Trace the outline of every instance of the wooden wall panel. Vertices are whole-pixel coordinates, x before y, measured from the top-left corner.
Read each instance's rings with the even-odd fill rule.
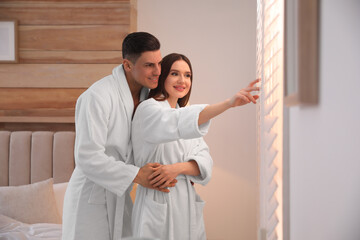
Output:
[[[77,98],[87,89],[83,89],[51,88],[2,88],[0,91],[0,96],[2,100],[0,103],[0,109],[5,110],[32,109],[41,109],[45,108],[50,109],[74,109]]]
[[[46,3],[51,2],[55,3],[66,2],[73,2],[90,3],[88,2],[95,3],[122,3],[120,2],[128,3],[134,1],[132,0],[6,0],[6,2],[11,2],[23,4],[26,3]]]
[[[96,81],[112,73],[112,69],[118,65],[116,64],[2,64],[0,67],[0,86],[8,88],[86,88]]]
[[[10,130],[6,127],[9,126],[7,123],[21,123],[18,127],[17,131],[24,131],[28,123],[59,123],[60,127],[65,123],[69,123],[74,124],[75,120],[74,115],[70,116],[41,116],[35,115],[37,116],[33,116],[23,115],[27,113],[23,112],[21,116],[0,116],[0,129],[3,130]],[[62,112],[62,109],[58,111]],[[36,129],[32,129],[33,132]]]
[[[0,20],[13,19],[18,21],[19,62],[15,64],[0,64],[0,129],[19,130],[25,129],[29,130],[74,129],[74,108],[78,96],[96,81],[112,73],[112,69],[122,62],[121,44],[124,38],[129,32],[136,31],[137,0],[6,0],[0,2]]]
[[[39,89],[35,88],[0,88],[0,97],[2,100],[0,103],[0,122],[20,122],[24,121],[31,122],[73,122],[74,118],[76,99],[87,89],[72,89],[50,88],[43,88]]]
[[[5,129],[9,131],[75,131],[75,127],[73,121],[61,122],[57,122],[53,121],[53,122],[40,121],[44,119],[43,118],[39,119],[41,120],[36,122],[30,122],[36,120],[36,118],[27,118],[31,121],[25,121],[18,119],[16,119],[20,121],[13,121],[15,120],[0,122],[0,129]],[[52,119],[49,120],[53,120],[53,117]],[[26,122],[26,124],[23,123]]]
[[[129,24],[130,5],[126,2],[112,3],[82,3],[77,1],[75,2],[33,2],[20,4],[6,1],[0,3],[0,19],[17,19],[20,25],[99,25],[125,25]]]
[[[72,51],[83,50],[121,50],[121,45],[122,41],[129,31],[129,25],[94,25],[78,26],[71,25],[67,26],[19,26],[19,50],[68,50]]]
[[[51,108],[38,108],[34,109],[23,109],[25,110],[20,109],[20,110],[16,109],[4,110],[0,110],[0,117],[19,117],[23,116],[34,117],[38,116],[39,117],[63,117],[61,116],[69,117],[74,116],[74,112],[75,112],[74,108],[63,108],[59,109]]]
[[[137,0],[131,0],[130,3],[130,32],[135,32],[137,28]]]
[[[22,63],[37,63],[49,64],[47,63],[56,64],[60,64],[64,63],[69,64],[78,63],[76,64],[83,63],[88,63],[101,64],[107,63],[120,64],[122,61],[122,51],[28,51],[20,51],[20,55],[19,62]]]

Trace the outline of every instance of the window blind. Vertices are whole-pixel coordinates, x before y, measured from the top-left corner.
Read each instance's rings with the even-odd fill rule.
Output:
[[[260,240],[272,240],[283,239],[282,218],[282,151],[283,99],[283,32],[284,0],[257,0],[257,77],[261,78],[260,89],[261,89],[259,102],[257,110],[257,151],[259,171],[259,216],[258,227]]]

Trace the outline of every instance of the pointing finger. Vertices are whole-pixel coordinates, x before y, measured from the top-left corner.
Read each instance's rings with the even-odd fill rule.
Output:
[[[259,78],[251,82],[249,82],[251,83],[247,86],[252,87],[257,83],[260,82],[261,79]]]

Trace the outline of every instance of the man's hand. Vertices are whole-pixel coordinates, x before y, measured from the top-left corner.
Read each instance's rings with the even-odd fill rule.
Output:
[[[167,193],[171,191],[165,187],[174,187],[177,181],[176,180],[167,185],[162,188],[155,186],[155,187],[151,184],[150,183],[149,177],[153,174],[156,169],[162,165],[158,163],[149,163],[142,167],[141,167],[137,175],[133,181],[135,183],[137,183],[144,187],[145,187],[158,190]]]
[[[168,187],[173,185],[177,182],[176,177],[181,174],[192,176],[196,176],[200,175],[200,171],[197,163],[194,159],[189,161],[183,162],[166,165],[161,165],[157,167],[153,168],[156,170],[150,175],[149,179],[151,179],[150,183],[153,187],[157,187],[161,188]]]
[[[174,185],[174,187],[177,181],[175,178],[180,174],[180,170],[177,166],[176,164],[170,164],[168,165],[161,165],[155,168],[154,167],[155,171],[149,176],[150,184],[154,187],[164,188],[167,187]]]

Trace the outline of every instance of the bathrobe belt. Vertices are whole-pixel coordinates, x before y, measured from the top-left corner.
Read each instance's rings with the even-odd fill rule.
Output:
[[[128,215],[131,220],[132,211],[128,212],[128,208],[125,206],[127,197],[130,199],[130,193],[132,189],[133,185],[132,183],[122,196],[118,196],[110,191],[106,190],[106,198],[108,218],[109,226],[109,230],[112,235],[111,239],[116,240],[121,239],[123,235],[130,236],[132,235],[131,223],[123,223],[124,215]],[[129,141],[127,150],[126,159],[127,164],[132,157],[132,150],[131,141]],[[122,226],[122,228],[116,227],[115,226]],[[116,228],[114,232],[114,227]]]

